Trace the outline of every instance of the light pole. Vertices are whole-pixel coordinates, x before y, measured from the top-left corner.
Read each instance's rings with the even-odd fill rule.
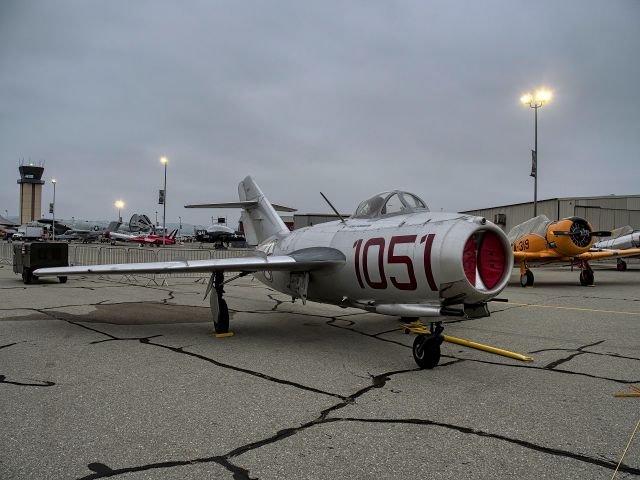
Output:
[[[545,103],[551,100],[552,96],[552,91],[542,89],[536,91],[533,95],[528,92],[521,97],[521,102],[525,105],[527,105],[534,109],[534,149],[532,152],[532,170],[530,176],[534,176],[534,212],[533,216],[537,217],[537,181],[538,177],[537,160],[537,125],[538,109]]]
[[[180,217],[179,215],[179,231],[181,234],[182,224],[181,215]]]
[[[168,158],[163,156],[160,161],[164,166],[164,177],[163,200],[163,240],[162,242],[164,247],[166,243],[166,188],[167,170]]]
[[[121,210],[123,207],[124,209],[125,203],[121,200],[117,200],[114,205],[118,210],[118,220],[121,224],[122,223]]]
[[[52,219],[52,240],[55,241],[55,211],[56,185],[57,181],[54,177],[51,181],[53,185],[53,198]]]

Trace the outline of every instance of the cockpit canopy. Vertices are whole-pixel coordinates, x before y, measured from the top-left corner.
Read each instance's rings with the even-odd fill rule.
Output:
[[[366,219],[378,218],[384,216],[412,213],[417,211],[428,212],[429,210],[424,201],[418,197],[410,193],[401,191],[392,191],[380,193],[360,203],[355,213],[351,218]]]

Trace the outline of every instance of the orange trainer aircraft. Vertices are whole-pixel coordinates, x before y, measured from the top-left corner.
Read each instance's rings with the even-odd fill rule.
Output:
[[[592,227],[585,219],[578,217],[571,217],[553,222],[542,214],[527,221],[512,228],[508,235],[508,239],[511,244],[515,262],[520,264],[520,282],[523,287],[532,286],[534,282],[534,277],[528,266],[528,263],[577,262],[581,269],[580,278],[581,285],[586,286],[594,285],[594,274],[588,262],[607,257],[619,257],[640,254],[640,248],[621,250],[590,251],[595,236],[610,236],[611,232],[598,231],[594,232]]]

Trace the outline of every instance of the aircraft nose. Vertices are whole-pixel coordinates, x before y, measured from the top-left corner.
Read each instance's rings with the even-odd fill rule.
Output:
[[[463,249],[462,262],[465,275],[470,284],[476,288],[480,289],[493,290],[498,284],[505,274],[508,263],[507,259],[510,254],[510,249],[507,253],[499,236],[493,231],[476,231],[467,240]]]
[[[441,266],[444,276],[444,280],[440,295],[447,299],[459,299],[467,303],[475,303],[484,302],[497,295],[507,285],[513,266],[513,257],[510,246],[505,234],[494,223],[477,221],[457,225],[447,234],[443,244],[449,247],[442,250]]]

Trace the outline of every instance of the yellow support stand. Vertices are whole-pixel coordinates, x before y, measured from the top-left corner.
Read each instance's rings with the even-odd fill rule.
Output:
[[[447,335],[443,335],[444,341],[476,349],[522,361],[533,361],[532,357],[520,354],[502,349],[478,343]],[[407,324],[403,324],[400,326],[404,329],[405,333],[411,333],[419,335],[428,335],[431,333],[422,322],[418,321]]]

